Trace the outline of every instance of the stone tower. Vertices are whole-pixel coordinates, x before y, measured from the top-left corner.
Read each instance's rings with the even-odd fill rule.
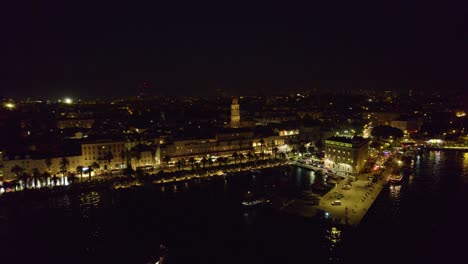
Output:
[[[240,126],[240,109],[239,105],[238,100],[237,98],[233,98],[231,106],[231,122],[230,124],[232,128],[239,128]]]

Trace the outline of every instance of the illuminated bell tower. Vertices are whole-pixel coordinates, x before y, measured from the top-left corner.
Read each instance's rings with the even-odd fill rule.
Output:
[[[240,110],[238,100],[237,98],[233,98],[231,106],[231,122],[230,124],[232,128],[239,128],[240,126]]]

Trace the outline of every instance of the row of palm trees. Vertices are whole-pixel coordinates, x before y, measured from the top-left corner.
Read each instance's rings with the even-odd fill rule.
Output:
[[[215,160],[210,158],[204,157],[198,162],[196,161],[194,157],[190,157],[188,160],[192,170],[198,169],[201,167],[205,168],[207,167],[212,167],[217,162],[219,166],[224,165],[228,165],[230,159],[227,157],[219,157]],[[257,154],[250,152],[246,153],[246,154],[234,152],[231,156],[232,160],[233,160],[235,165],[239,162],[240,164],[247,160],[249,162],[261,160],[265,159],[266,156],[270,157],[270,155],[263,152]],[[187,161],[183,158],[176,160],[176,165],[178,170],[182,170],[187,165]],[[279,157],[283,159],[287,158],[286,157],[286,153],[282,152],[278,154],[278,148],[274,147],[273,150],[275,160]],[[171,156],[165,156],[162,160],[168,164],[171,160]]]
[[[216,163],[220,166],[224,165],[228,165],[229,161],[233,160],[235,165],[248,161],[249,163],[253,161],[264,160],[266,156],[271,159],[271,154],[266,154],[262,151],[261,153],[257,154],[249,152],[245,154],[236,152],[232,153],[231,158],[227,157],[218,157],[215,161],[214,159],[203,157],[198,163],[193,156],[187,160],[183,159],[184,158],[177,160],[176,165],[179,171],[180,171],[189,164],[190,164],[192,170],[204,169],[213,167]],[[57,178],[56,174],[51,174],[52,159],[48,158],[44,161],[48,169],[48,171],[41,173],[38,168],[32,168],[32,174],[25,173],[24,168],[18,165],[12,167],[11,172],[15,174],[17,179],[21,180],[25,183],[30,183],[34,182],[36,187],[40,181],[41,186],[46,186],[49,181],[48,179],[52,177],[52,183],[56,184]],[[137,163],[141,158],[141,152],[136,149],[132,149],[131,151],[126,151],[121,153],[122,162],[127,161],[127,169],[123,171],[123,175],[131,175],[136,172],[131,167],[131,158],[137,159]],[[83,179],[83,174],[87,173],[90,181],[92,172],[98,170],[100,167],[100,163],[94,162],[87,167],[80,165],[76,167],[76,173],[79,174],[81,182]],[[68,173],[70,162],[67,158],[63,157],[60,161],[59,167],[59,171],[63,176],[67,176],[73,183],[75,179],[75,173]],[[111,151],[104,156],[109,166],[111,161],[114,157]],[[272,151],[276,160],[278,157],[278,152],[278,148],[274,147]],[[171,157],[165,156],[163,159],[168,165],[171,160]],[[286,159],[286,154],[282,151],[279,155],[281,159]],[[28,185],[31,186],[31,184],[24,184],[26,189]]]
[[[39,182],[43,186],[47,186],[50,178],[51,178],[55,186],[58,178],[56,174],[51,174],[52,159],[48,158],[44,161],[49,171],[42,172],[42,174],[38,168],[33,168],[31,174],[25,172],[24,168],[18,165],[16,165],[11,168],[11,172],[16,175],[16,179],[21,180],[24,184],[24,189],[31,185],[38,186]],[[75,178],[75,174],[71,173],[69,175],[68,170],[70,162],[67,158],[63,157],[60,161],[59,168],[59,172],[64,176],[68,176],[71,180],[73,182]],[[91,173],[95,170],[100,168],[100,165],[96,162],[95,162],[88,166],[86,171],[88,174],[90,180],[91,178]],[[80,165],[76,167],[76,172],[80,174],[80,178],[82,181],[83,174],[85,171],[85,167]]]

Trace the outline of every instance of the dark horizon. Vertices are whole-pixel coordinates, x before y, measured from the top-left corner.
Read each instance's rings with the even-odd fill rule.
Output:
[[[150,3],[128,6],[118,2],[102,3],[64,3],[59,1],[42,5],[9,3],[11,9],[3,17],[3,24],[8,25],[1,48],[4,54],[2,59],[0,85],[4,97],[56,97],[70,96],[78,98],[136,96],[143,81],[149,82],[153,95],[183,95],[242,94],[255,94],[314,89],[351,90],[355,89],[452,91],[465,89],[468,83],[466,60],[467,37],[464,32],[468,25],[464,12],[465,7],[419,1],[393,1],[389,4],[372,2],[357,4],[325,1],[298,6],[290,4],[270,2],[260,4],[218,3]]]

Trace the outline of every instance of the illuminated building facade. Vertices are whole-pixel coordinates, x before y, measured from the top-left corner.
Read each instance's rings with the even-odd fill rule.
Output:
[[[358,173],[364,168],[364,164],[368,156],[369,144],[369,140],[364,138],[355,136],[351,138],[349,137],[332,137],[325,140],[325,165],[329,168],[334,170],[352,174]]]
[[[231,109],[231,120],[230,124],[232,128],[239,128],[240,126],[240,108],[237,97],[232,100]]]

